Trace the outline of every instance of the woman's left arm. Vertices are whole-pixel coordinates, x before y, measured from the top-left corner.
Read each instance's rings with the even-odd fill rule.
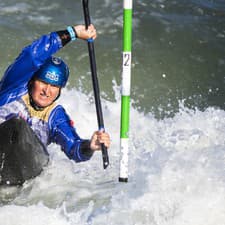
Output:
[[[90,147],[91,142],[89,140],[81,139],[73,126],[69,117],[62,106],[57,106],[53,111],[50,116],[49,120],[50,140],[50,142],[52,142],[57,144],[61,146],[62,150],[64,151],[68,158],[72,159],[77,162],[85,161],[90,159],[92,156],[94,152]]]

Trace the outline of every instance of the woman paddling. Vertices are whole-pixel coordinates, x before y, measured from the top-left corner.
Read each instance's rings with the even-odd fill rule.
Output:
[[[0,82],[0,123],[15,118],[20,118],[27,123],[45,146],[51,143],[59,144],[69,159],[79,162],[89,160],[95,151],[101,149],[102,142],[108,148],[110,145],[110,139],[108,133],[100,131],[95,131],[90,140],[81,139],[72,124],[70,119],[62,105],[57,104],[56,100],[60,97],[61,89],[65,86],[69,76],[69,69],[62,59],[53,55],[68,43],[78,38],[85,40],[91,38],[95,39],[97,35],[95,27],[91,25],[86,29],[84,25],[77,25],[75,26],[69,26],[67,29],[50,33],[42,36],[24,48],[20,54],[8,68]]]

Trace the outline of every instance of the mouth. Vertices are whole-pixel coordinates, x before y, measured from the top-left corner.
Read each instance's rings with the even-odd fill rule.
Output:
[[[44,93],[40,93],[41,98],[46,99],[47,99],[51,96],[49,96]]]

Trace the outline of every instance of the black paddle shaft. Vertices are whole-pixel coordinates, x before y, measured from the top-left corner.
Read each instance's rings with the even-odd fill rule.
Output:
[[[94,47],[94,43],[92,39],[89,39],[88,42],[88,46],[90,62],[91,69],[92,75],[93,88],[94,92],[97,115],[99,130],[104,130],[104,122],[102,113],[101,100],[100,101],[99,87],[97,73],[96,64]],[[88,4],[88,0],[83,0],[83,7],[86,30],[91,23],[90,17]],[[109,164],[109,161],[107,149],[105,145],[103,143],[101,146],[102,150],[103,166],[104,169],[106,169]]]

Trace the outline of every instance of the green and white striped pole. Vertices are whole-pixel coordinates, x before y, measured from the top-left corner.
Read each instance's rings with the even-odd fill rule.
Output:
[[[130,103],[130,97],[131,75],[131,57],[132,35],[132,0],[124,0],[123,5],[123,58],[122,75],[122,79],[121,102],[121,111],[120,144],[120,169],[119,182],[128,182],[128,164],[129,142],[129,125]]]

